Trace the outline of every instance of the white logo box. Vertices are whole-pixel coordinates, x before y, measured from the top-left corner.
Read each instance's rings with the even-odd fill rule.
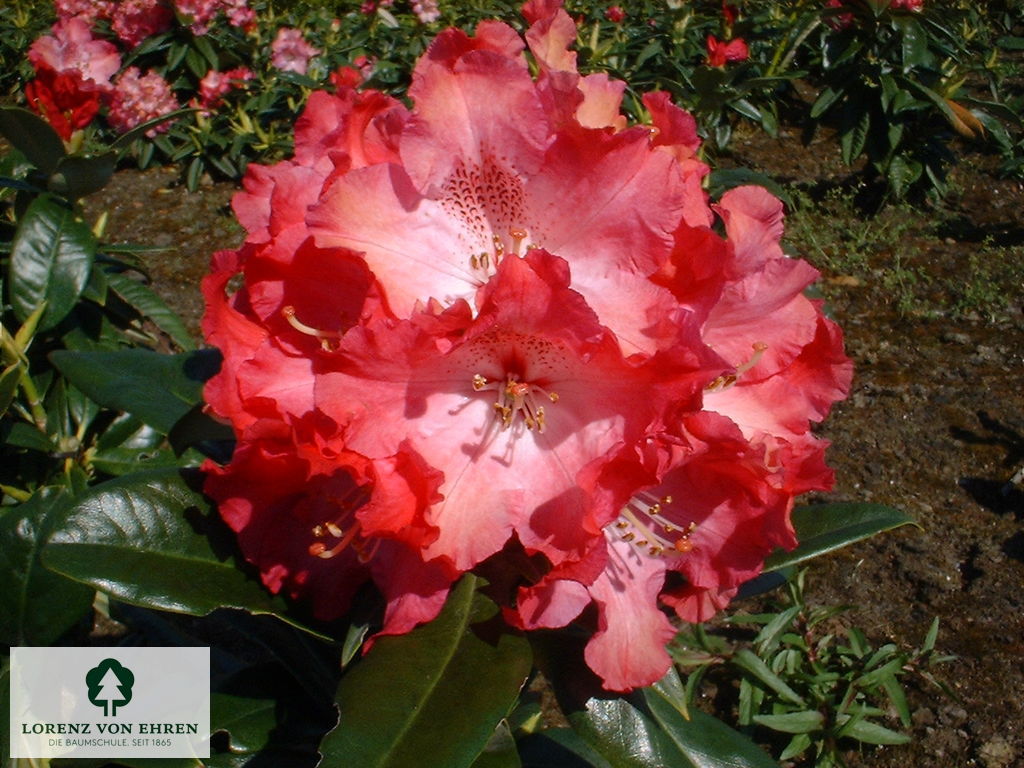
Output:
[[[209,757],[210,681],[210,649],[202,647],[12,647],[10,661],[10,758]]]

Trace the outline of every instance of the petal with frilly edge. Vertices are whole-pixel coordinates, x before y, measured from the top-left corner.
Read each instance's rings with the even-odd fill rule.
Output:
[[[642,555],[628,544],[615,540],[609,535],[607,564],[604,571],[588,589],[598,609],[598,629],[585,648],[586,663],[601,678],[605,690],[627,691],[654,683],[666,673],[672,662],[664,646],[675,636],[676,631],[657,605],[658,595],[664,583],[665,565],[663,560]]]
[[[565,262],[537,248],[523,258],[506,258],[478,298],[480,313],[473,319],[462,304],[440,313],[425,312],[409,321],[372,323],[346,335],[336,356],[324,360],[335,369],[320,376],[317,391],[318,408],[344,427],[348,447],[371,457],[391,455],[403,439],[444,475],[443,502],[432,507],[427,518],[441,531],[426,557],[447,556],[465,570],[501,549],[514,530],[527,550],[543,552],[553,562],[579,558],[600,529],[578,475],[593,462],[616,460],[621,445],[639,441],[670,404],[695,406],[705,374],[688,367],[693,361],[655,358],[641,365],[629,364],[581,296],[567,287],[569,277]]]

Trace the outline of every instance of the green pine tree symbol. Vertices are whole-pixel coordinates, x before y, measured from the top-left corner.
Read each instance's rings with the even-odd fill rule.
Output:
[[[105,716],[112,716],[116,714],[117,707],[127,704],[132,698],[132,689],[135,679],[131,670],[123,666],[115,659],[109,658],[102,661],[95,667],[89,670],[86,675],[86,681],[88,688],[88,698],[94,705],[103,707]]]

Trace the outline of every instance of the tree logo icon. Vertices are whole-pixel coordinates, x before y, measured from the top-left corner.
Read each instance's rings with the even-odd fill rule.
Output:
[[[88,688],[88,697],[91,703],[99,707],[103,707],[105,717],[116,715],[117,708],[130,702],[132,697],[132,690],[135,680],[133,673],[113,658],[109,658],[102,661],[95,667],[88,671],[85,678]]]

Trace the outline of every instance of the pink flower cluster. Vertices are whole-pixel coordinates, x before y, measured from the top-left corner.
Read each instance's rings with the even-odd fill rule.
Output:
[[[148,72],[143,76],[137,67],[128,67],[118,78],[110,98],[107,120],[118,131],[125,132],[143,123],[179,109],[180,105],[166,80],[155,72]],[[145,131],[147,136],[152,137],[168,129],[168,123],[163,123]]]
[[[441,15],[438,3],[438,0],[413,0],[412,5],[412,10],[421,23],[428,24],[438,20]]]
[[[256,19],[255,13],[248,5],[247,0],[55,0],[55,9],[60,20],[76,18],[91,26],[100,20],[108,20],[119,40],[129,47],[134,47],[147,38],[170,29],[174,25],[176,12],[188,20],[193,34],[202,35],[207,33],[211,23],[221,11],[226,15],[231,25],[248,30],[255,27]]]
[[[256,76],[248,67],[241,66],[222,72],[215,70],[209,70],[199,83],[199,99],[193,99],[190,105],[206,110],[212,110],[222,105],[224,96],[232,90],[241,87]]]
[[[454,580],[471,568],[486,571],[511,623],[525,630],[591,623],[585,659],[609,690],[626,690],[656,681],[671,664],[665,648],[677,620],[702,621],[723,607],[774,548],[796,545],[789,515],[797,494],[831,485],[822,442],[810,430],[848,390],[851,372],[839,329],[803,291],[819,274],[781,250],[782,204],[761,187],[734,188],[713,205],[701,185],[709,169],[700,159],[696,121],[659,92],[642,96],[652,124],[630,126],[620,110],[626,83],[576,70],[576,27],[557,0],[530,0],[526,43],[503,22],[482,22],[472,38],[456,28],[442,32],[415,66],[409,108],[382,93],[339,85],[337,93],[314,92],[295,127],[295,158],[270,166],[251,165],[233,207],[248,236],[240,249],[216,253],[204,284],[206,339],[223,351],[222,369],[205,387],[210,410],[233,425],[238,448],[227,466],[208,463],[205,487],[269,589],[309,601],[318,618],[342,616],[362,583],[373,581],[386,599],[381,633],[398,635],[437,615]]]
[[[306,74],[309,61],[321,52],[306,41],[301,30],[293,28],[282,27],[278,31],[274,40],[271,45],[272,61],[273,66],[282,71]]]

